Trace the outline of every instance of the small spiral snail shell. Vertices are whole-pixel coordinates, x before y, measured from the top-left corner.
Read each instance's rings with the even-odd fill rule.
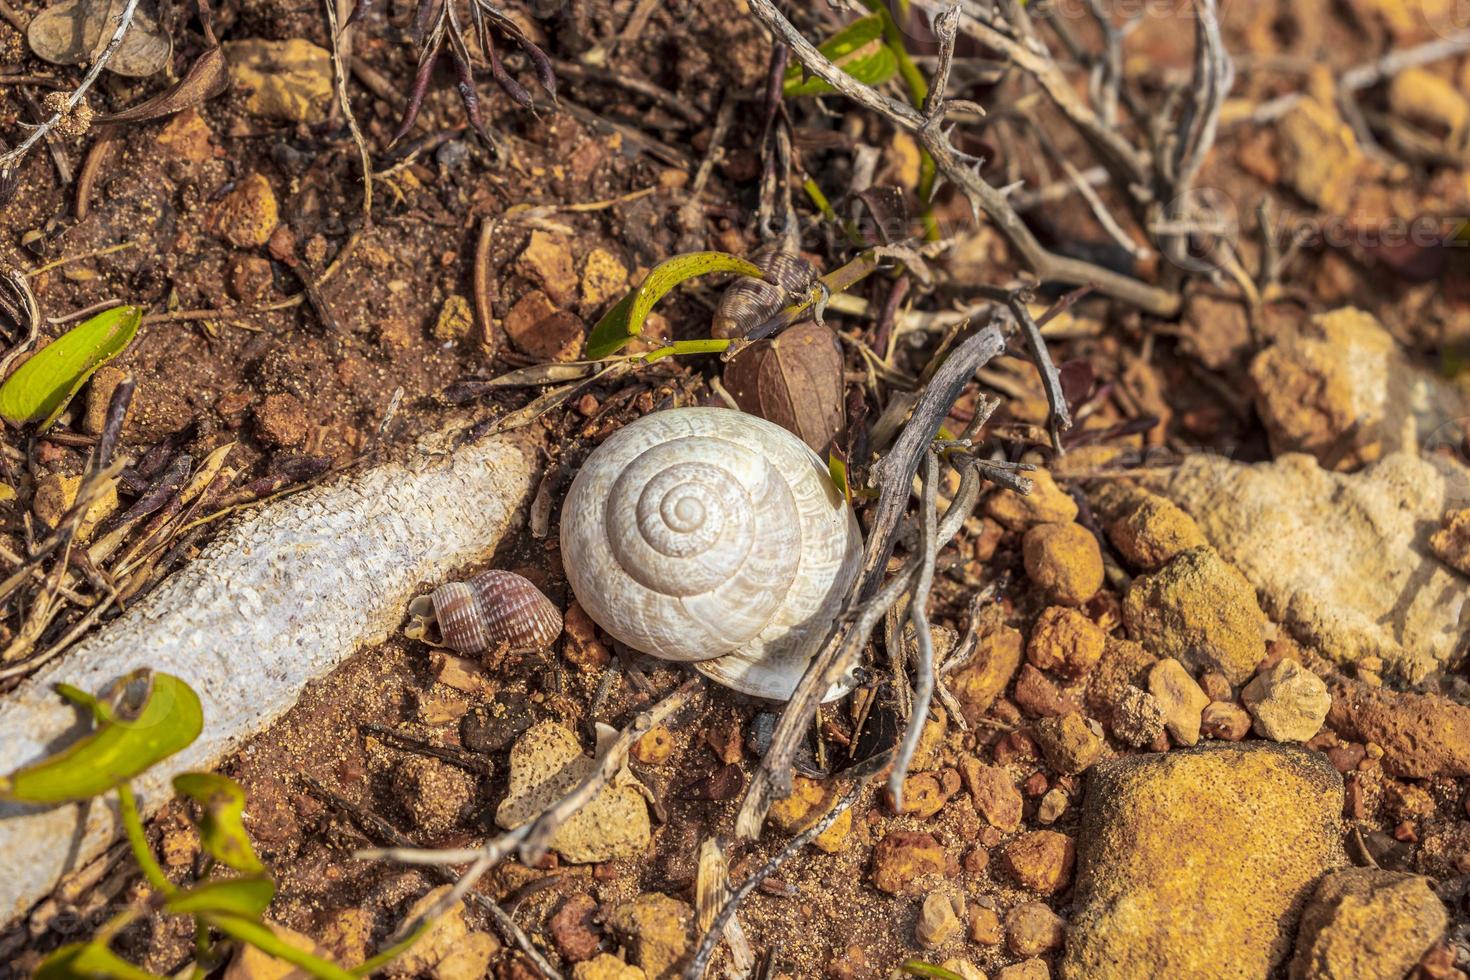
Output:
[[[654,413],[622,428],[594,451],[575,478],[564,503],[561,530],[564,568],[577,599],[593,620],[625,645],[662,659],[692,662],[697,670],[738,691],[770,699],[787,700],[836,615],[860,562],[861,534],[852,511],[836,491],[821,460],[795,436],[774,424],[742,412],[712,408],[683,408]]]
[[[771,281],[742,276],[730,284],[722,295],[711,323],[711,335],[718,339],[741,339],[811,288],[815,275],[812,267],[792,246],[773,244],[755,252],[751,257],[752,263],[764,271]]]
[[[505,653],[524,653],[548,648],[562,632],[562,616],[556,606],[529,580],[517,574],[501,570],[488,570],[466,581],[446,583],[410,605],[410,613],[417,619],[408,632],[411,637],[426,638],[432,625],[437,625],[443,645],[461,654],[477,654],[504,648]]]

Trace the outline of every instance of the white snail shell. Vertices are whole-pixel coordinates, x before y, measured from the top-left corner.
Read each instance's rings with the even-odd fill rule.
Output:
[[[619,430],[591,454],[573,482],[562,509],[561,540],[566,576],[582,607],[603,629],[630,647],[663,659],[691,662],[705,675],[746,694],[778,700],[788,699],[838,611],[861,561],[861,534],[854,515],[831,482],[826,466],[802,441],[775,424],[742,412],[713,408],[685,408],[653,413]]]

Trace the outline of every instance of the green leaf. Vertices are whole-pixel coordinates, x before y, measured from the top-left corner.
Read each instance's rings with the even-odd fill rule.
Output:
[[[270,955],[299,967],[320,980],[354,980],[354,974],[325,959],[291,945],[280,938],[267,926],[252,919],[221,913],[205,913],[205,920],[218,929],[231,937],[254,946]]]
[[[632,291],[602,317],[593,329],[587,342],[587,356],[589,360],[598,360],[614,354],[633,338],[639,336],[649,313],[658,300],[679,284],[687,280],[714,273],[731,272],[756,278],[764,278],[764,273],[752,263],[727,253],[710,251],[684,254],[666,260],[653,268],[638,288]]]
[[[828,464],[829,475],[836,488],[846,502],[850,505],[852,501],[852,493],[848,482],[846,462],[834,453],[829,453]]]
[[[928,977],[937,980],[964,980],[961,976],[952,971],[920,960],[911,959],[904,962],[900,967],[904,972],[914,976]]]
[[[35,980],[162,980],[158,976],[141,969],[119,957],[102,943],[86,942],[65,945],[57,949],[42,962],[34,974]]]
[[[820,45],[819,50],[838,67],[861,83],[874,86],[884,84],[898,72],[898,58],[894,51],[884,39],[884,21],[881,15],[873,14],[853,22]],[[834,91],[831,85],[818,77],[803,77],[803,66],[796,64],[787,69],[783,82],[783,97],[796,97],[826,94]]]
[[[17,426],[40,421],[42,429],[49,427],[93,372],[121,353],[131,343],[142,322],[142,308],[134,306],[119,306],[85,321],[44,347],[23,364],[0,385],[0,417]]]
[[[241,878],[210,881],[170,897],[165,903],[165,910],[178,914],[225,913],[251,919],[258,919],[270,904],[275,892],[274,882],[266,876],[251,876]]]
[[[96,699],[81,693],[96,719],[96,730],[54,754],[0,778],[0,800],[42,804],[52,804],[89,799],[115,788],[192,743],[202,730],[202,708],[196,693],[180,678],[144,669],[126,675]],[[75,698],[80,692],[68,687],[64,692]]]
[[[188,772],[174,777],[173,786],[177,792],[201,804],[203,811],[198,827],[204,849],[219,862],[244,873],[259,873],[265,870],[257,856],[241,820],[246,798],[240,786],[229,778],[213,773]]]

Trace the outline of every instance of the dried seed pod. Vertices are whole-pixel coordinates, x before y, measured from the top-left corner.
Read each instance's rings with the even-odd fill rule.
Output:
[[[416,619],[406,632],[413,638],[426,639],[430,636],[430,627],[436,625],[443,645],[462,654],[478,654],[503,648],[510,653],[526,653],[547,648],[562,632],[562,616],[556,606],[532,583],[522,576],[504,570],[489,570],[463,582],[446,583],[427,596],[421,596],[410,605],[410,613]]]
[[[712,336],[718,339],[742,338],[810,289],[815,277],[815,270],[794,248],[783,244],[771,244],[756,251],[751,257],[752,263],[763,270],[771,282],[744,276],[729,285],[722,296],[713,319],[711,329]]]
[[[776,423],[800,438],[824,459],[828,448],[844,425],[843,355],[834,333],[827,327],[814,321],[790,327],[773,340],[757,342],[731,359],[724,370],[724,382],[740,409]]]

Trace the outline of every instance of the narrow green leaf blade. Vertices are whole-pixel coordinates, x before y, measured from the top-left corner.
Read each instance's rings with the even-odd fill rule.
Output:
[[[271,903],[276,887],[270,878],[261,875],[234,879],[214,880],[174,895],[164,903],[168,911],[179,914],[224,913],[257,920]]]
[[[872,14],[855,21],[819,45],[819,50],[845,72],[864,84],[880,85],[892,78],[898,69],[897,55],[883,40],[884,24],[882,15]],[[783,97],[799,97],[830,93],[834,90],[826,81],[815,77],[804,77],[802,65],[789,67],[783,80]]]
[[[216,928],[233,938],[253,945],[270,955],[299,967],[320,980],[354,980],[354,974],[327,960],[290,945],[280,938],[267,926],[253,919],[222,913],[205,913],[205,920]]]
[[[51,424],[94,372],[123,351],[132,341],[141,325],[142,308],[134,306],[120,306],[104,312],[80,324],[37,352],[0,385],[0,417],[17,426],[39,421],[44,429]]]
[[[165,673],[150,673],[146,699],[134,713],[115,710],[107,717],[99,720],[94,731],[58,752],[0,778],[0,800],[42,804],[54,804],[88,799],[109,791],[191,744],[203,729],[202,707],[196,693],[183,680]]]
[[[261,873],[265,869],[258,858],[242,822],[242,816],[246,799],[243,789],[231,779],[214,773],[190,772],[173,777],[173,786],[178,793],[200,803],[204,812],[198,824],[202,845],[208,853],[223,864],[245,873]]]
[[[602,317],[593,329],[587,342],[587,358],[593,361],[613,355],[630,340],[640,334],[648,315],[656,303],[677,285],[690,279],[715,273],[734,273],[763,279],[764,273],[749,261],[723,252],[708,251],[683,254],[666,260],[653,268],[638,288],[632,291]]]
[[[122,959],[100,942],[65,944],[46,957],[34,974],[35,980],[163,980],[156,975],[141,969]]]

